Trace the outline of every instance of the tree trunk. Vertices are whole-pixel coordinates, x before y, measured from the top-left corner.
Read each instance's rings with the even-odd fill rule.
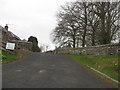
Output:
[[[107,35],[106,36],[107,42],[105,43],[109,44],[111,41],[111,31],[110,33],[111,27],[110,26],[111,22],[110,11],[109,12],[110,5],[109,7],[110,3],[109,2],[107,3],[108,13],[107,11],[108,15],[107,18],[108,16],[106,26],[106,31]]]
[[[85,7],[85,23],[84,30],[82,43],[82,47],[85,47],[85,42],[86,38],[85,40],[87,29],[87,14],[86,5]]]
[[[105,11],[104,10],[105,6],[105,2],[103,2],[101,8],[101,28],[102,32],[101,30],[101,35],[102,39],[101,37],[102,41],[101,39],[101,44],[106,44],[106,38],[105,25]]]
[[[92,46],[96,45],[95,44],[95,30],[93,26],[93,28],[92,39]]]
[[[73,48],[77,47],[75,46],[76,44],[76,30],[74,30],[73,39]]]

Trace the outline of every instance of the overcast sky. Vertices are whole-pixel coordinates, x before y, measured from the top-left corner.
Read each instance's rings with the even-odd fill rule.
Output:
[[[42,44],[46,44],[50,46],[51,49],[54,49],[55,46],[50,39],[50,34],[55,27],[56,23],[56,13],[58,10],[60,5],[64,5],[66,1],[67,2],[74,1],[72,0],[0,0],[0,25],[4,27],[7,23],[9,27],[9,31],[11,31],[22,39],[28,39],[28,37],[33,36],[37,37],[38,41]]]

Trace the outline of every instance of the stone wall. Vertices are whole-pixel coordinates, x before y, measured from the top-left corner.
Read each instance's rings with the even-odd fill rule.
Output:
[[[12,40],[9,42],[15,43],[15,50],[26,50],[31,51],[32,46],[32,42],[29,42],[21,40]]]
[[[120,51],[120,44],[108,44],[110,45],[106,44],[108,45],[93,46],[89,47],[73,48],[59,49],[57,49],[53,52],[56,52],[58,54],[78,54],[91,55],[117,55]]]

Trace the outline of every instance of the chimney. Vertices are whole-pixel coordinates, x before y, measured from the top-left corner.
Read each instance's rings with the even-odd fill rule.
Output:
[[[6,24],[5,28],[8,32],[8,24]]]

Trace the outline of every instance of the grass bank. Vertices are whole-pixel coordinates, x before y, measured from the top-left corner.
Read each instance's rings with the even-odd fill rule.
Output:
[[[3,51],[1,52],[3,53],[0,53],[2,57],[2,62],[3,64],[15,61],[19,60],[21,58],[18,56],[16,56],[7,52]]]
[[[105,74],[114,79],[119,81],[120,83],[120,65],[118,63],[118,56],[116,55],[107,55],[95,56],[91,56],[87,55],[89,56],[85,55],[74,55],[66,54],[66,56],[68,56],[75,60],[81,64],[85,66],[87,66],[87,65]]]

